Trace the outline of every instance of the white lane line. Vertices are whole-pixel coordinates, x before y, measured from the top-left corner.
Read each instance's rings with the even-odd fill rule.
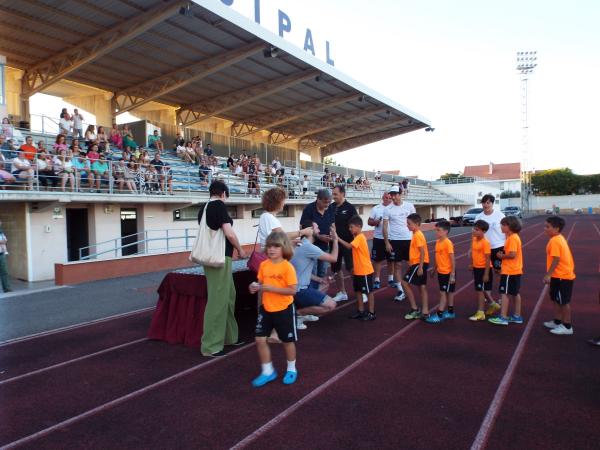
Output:
[[[29,335],[0,342],[0,347],[2,347],[41,337],[72,330],[109,321],[117,319],[124,318],[156,309],[154,305],[153,307],[144,308],[124,313],[109,316],[102,318],[67,326],[42,332]]]
[[[505,372],[484,418],[479,430],[471,447],[471,450],[480,450],[486,447],[490,435],[512,382],[515,374],[517,366],[521,358],[542,304],[542,301],[548,290],[548,285],[544,285],[533,311]],[[575,222],[572,227],[566,239],[569,240],[577,222]]]
[[[148,341],[148,338],[143,338],[111,347],[92,353],[88,354],[46,367],[29,372],[10,378],[0,381],[0,386],[12,382],[31,376],[35,375],[54,369],[61,367],[93,357],[107,353],[112,351],[130,346],[141,342]]]

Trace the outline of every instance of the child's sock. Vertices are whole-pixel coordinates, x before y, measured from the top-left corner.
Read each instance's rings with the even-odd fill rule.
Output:
[[[271,361],[270,363],[262,364],[261,365],[261,371],[262,375],[268,376],[272,374],[274,372],[274,368]]]
[[[563,321],[563,325],[566,327],[564,328],[571,329],[572,325],[569,323],[564,323]]]
[[[394,280],[394,276],[393,275],[389,275],[388,278],[388,282],[390,282]]]
[[[444,313],[444,311],[440,310],[439,309],[437,313],[438,317],[442,317]]]
[[[453,313],[454,311],[454,307],[452,306],[448,306],[448,311],[449,313]]]
[[[374,282],[380,282],[380,278],[379,277],[375,277],[374,280]]]
[[[554,319],[554,324],[559,325],[563,322],[562,321],[558,319]]]
[[[292,360],[294,361],[287,361],[287,371],[292,372],[296,372],[296,360]]]

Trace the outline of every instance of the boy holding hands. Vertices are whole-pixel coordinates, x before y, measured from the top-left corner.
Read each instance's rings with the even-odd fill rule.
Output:
[[[421,221],[420,215],[413,213],[407,216],[407,227],[413,233],[409,249],[409,268],[401,283],[411,305],[411,311],[405,315],[405,319],[410,320],[422,318],[426,320],[429,316],[428,303],[428,296],[426,288],[427,276],[427,272],[429,261],[429,257],[426,240],[420,229]],[[419,286],[422,303],[422,310],[418,309],[415,299],[415,296],[410,285]]]
[[[435,247],[435,257],[433,265],[430,269],[431,274],[437,272],[440,294],[440,301],[437,314],[431,314],[425,321],[428,323],[440,323],[442,320],[455,318],[454,308],[455,276],[455,268],[456,268],[453,244],[448,237],[451,227],[450,223],[444,220],[436,223],[436,233],[437,239]]]
[[[471,254],[471,262],[468,269],[473,271],[474,281],[474,286],[478,296],[478,308],[476,313],[468,319],[472,321],[486,321],[486,315],[492,315],[501,308],[493,299],[491,292],[492,288],[493,274],[491,267],[491,255],[492,251],[490,242],[487,239],[485,234],[489,228],[489,224],[483,220],[477,220],[474,225],[472,233]],[[489,301],[489,305],[488,310],[484,312],[485,300]]]

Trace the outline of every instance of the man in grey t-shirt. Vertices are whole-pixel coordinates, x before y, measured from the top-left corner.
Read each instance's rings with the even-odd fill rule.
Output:
[[[334,309],[337,304],[333,299],[317,289],[310,287],[310,282],[314,280],[322,284],[327,284],[326,280],[313,274],[313,269],[318,260],[329,262],[333,262],[337,261],[338,253],[338,243],[336,231],[331,231],[332,247],[332,253],[326,253],[314,244],[314,235],[320,233],[316,224],[313,227],[312,232],[303,238],[300,245],[296,247],[291,262],[296,271],[298,283],[298,289],[293,301],[297,307],[298,321],[301,330],[306,326],[302,323],[306,320],[310,321],[309,316],[320,316]],[[305,224],[301,225],[306,228]]]

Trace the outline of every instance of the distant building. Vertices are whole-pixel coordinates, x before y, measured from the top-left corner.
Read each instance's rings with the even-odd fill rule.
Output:
[[[465,166],[463,174],[464,177],[468,177],[479,178],[487,180],[509,181],[516,180],[520,180],[521,174],[521,163],[512,163],[496,164],[491,161],[488,165],[469,166]]]

